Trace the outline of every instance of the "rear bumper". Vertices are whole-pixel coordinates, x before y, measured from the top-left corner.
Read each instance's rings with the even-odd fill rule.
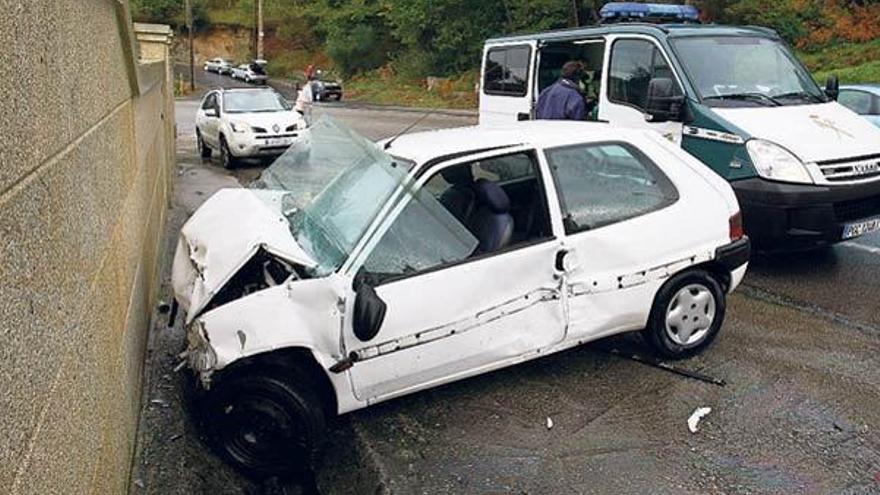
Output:
[[[744,265],[749,261],[751,252],[751,242],[748,236],[716,249],[715,260],[724,266],[727,270],[732,272]]]
[[[758,251],[788,251],[810,249],[833,244],[842,240],[844,225],[880,216],[880,181],[862,184],[826,186],[777,183],[757,178],[752,178],[731,183],[741,206],[745,228]]]

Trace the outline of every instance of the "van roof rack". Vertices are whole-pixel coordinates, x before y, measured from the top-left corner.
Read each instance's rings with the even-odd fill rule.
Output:
[[[604,24],[635,21],[653,23],[673,22],[682,23],[700,23],[700,12],[695,6],[678,4],[637,3],[632,2],[610,2],[602,7],[599,12],[600,23]]]

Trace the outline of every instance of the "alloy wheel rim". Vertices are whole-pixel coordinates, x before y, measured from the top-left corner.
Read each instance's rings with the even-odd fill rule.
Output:
[[[665,326],[667,335],[672,342],[682,346],[692,346],[703,340],[710,330],[715,319],[716,311],[716,303],[714,295],[708,288],[700,284],[690,284],[680,289],[670,301],[666,311]]]

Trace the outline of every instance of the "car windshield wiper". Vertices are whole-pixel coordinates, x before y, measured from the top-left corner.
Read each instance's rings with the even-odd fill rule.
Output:
[[[775,96],[776,99],[793,98],[795,97],[818,103],[823,103],[827,101],[819,96],[809,93],[805,91],[795,91],[787,93],[780,94]]]
[[[757,93],[738,93],[719,95],[715,95],[704,97],[704,100],[710,100],[714,99],[723,100],[740,100],[749,101],[766,102],[773,106],[783,106],[783,104],[776,99],[765,94],[755,92]]]

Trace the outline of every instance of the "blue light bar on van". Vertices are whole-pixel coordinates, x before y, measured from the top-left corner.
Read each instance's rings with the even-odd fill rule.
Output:
[[[626,2],[611,2],[601,7],[600,16],[603,21],[610,22],[630,20],[630,21],[675,20],[685,22],[699,22],[699,9],[693,6],[687,5],[661,4]]]

